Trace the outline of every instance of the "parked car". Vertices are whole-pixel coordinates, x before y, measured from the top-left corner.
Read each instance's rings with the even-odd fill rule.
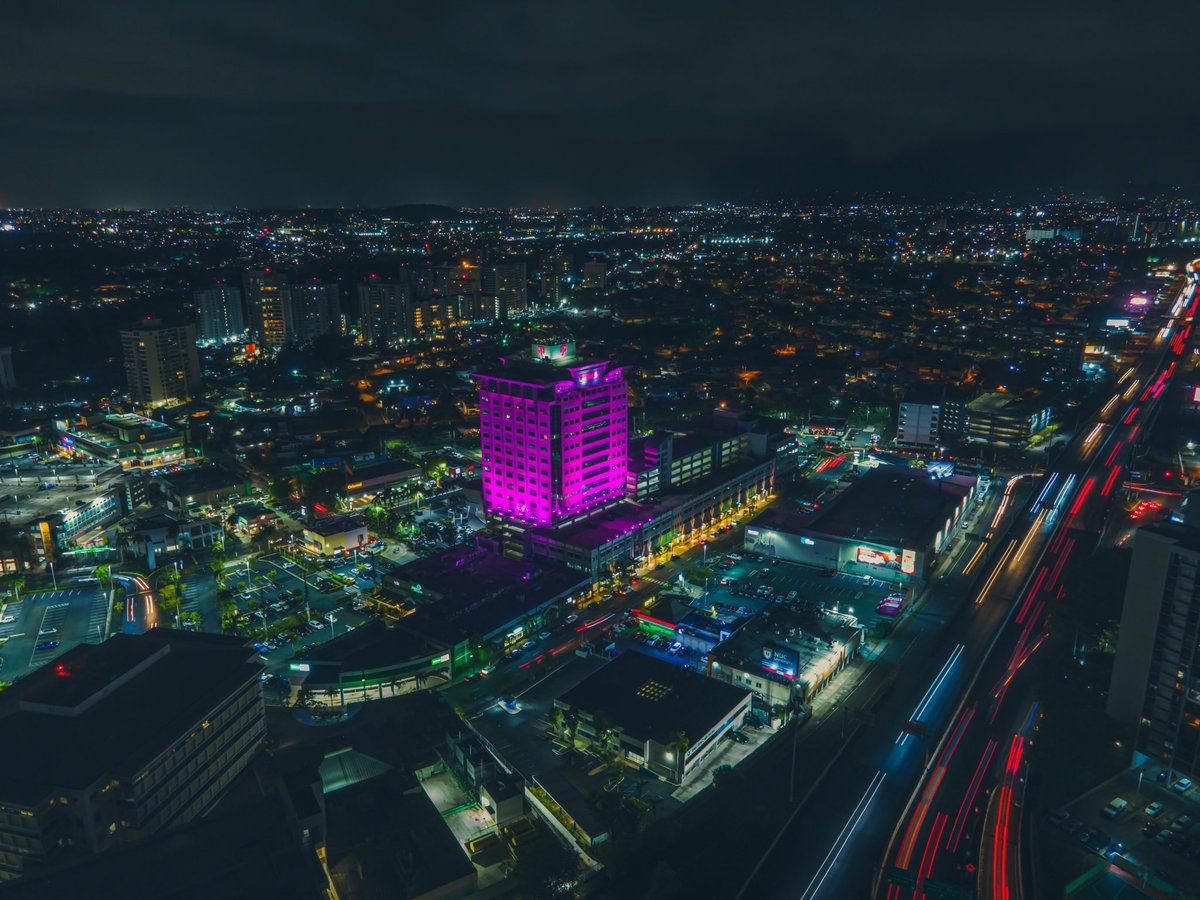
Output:
[[[1145,807],[1144,812],[1149,817],[1154,818],[1160,815],[1164,810],[1164,804],[1156,800]]]
[[[57,648],[59,645],[59,641],[47,641],[39,643],[35,646],[35,651],[43,651]]]
[[[735,730],[732,730],[726,733],[728,737],[735,742],[741,744],[747,744],[750,742],[748,737],[739,731]]]
[[[1193,786],[1193,782],[1190,778],[1182,777],[1172,785],[1171,789],[1176,792],[1181,793],[1186,793]]]
[[[1070,815],[1067,810],[1060,808],[1053,811],[1049,814],[1049,821],[1056,826],[1061,826],[1070,819]]]
[[[1159,833],[1162,829],[1162,827],[1156,823],[1151,821],[1146,823],[1143,827],[1141,832],[1144,836],[1153,837]]]

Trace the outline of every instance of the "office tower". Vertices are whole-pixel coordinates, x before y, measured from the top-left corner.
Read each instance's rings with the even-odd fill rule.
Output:
[[[1107,705],[1108,715],[1135,730],[1134,763],[1152,760],[1179,774],[1200,778],[1200,530],[1184,525],[1166,523],[1138,530],[1135,539]]]
[[[336,283],[322,283],[314,281],[290,285],[287,339],[303,341],[330,334],[340,334],[342,329],[339,287]]]
[[[120,332],[124,362],[130,395],[135,402],[144,407],[160,406],[174,400],[182,400],[192,397],[200,388],[201,372],[195,341],[195,325],[174,326],[166,325],[155,319],[148,319]]]
[[[285,274],[267,269],[244,272],[243,287],[246,304],[247,324],[253,338],[268,347],[275,348],[281,347],[289,338],[290,298],[290,288]]]
[[[80,644],[6,689],[0,699],[0,880],[72,863],[85,856],[129,844],[198,819],[214,807],[229,786],[254,758],[266,733],[258,656],[241,638],[156,628],[138,636],[117,633],[101,644]]]
[[[584,264],[583,273],[584,285],[589,288],[602,289],[606,287],[607,275],[607,263],[603,258],[593,257]]]
[[[196,291],[194,295],[197,311],[199,340],[219,343],[238,339],[244,336],[245,328],[245,318],[243,312],[241,291],[229,285],[220,284],[209,288]]]
[[[495,298],[496,310],[495,318],[507,318],[525,315],[529,312],[526,269],[525,262],[517,262],[493,265],[485,272],[483,283],[483,294]]]
[[[4,345],[0,350],[0,398],[6,397],[9,392],[15,389],[16,381],[12,358],[13,347]]]
[[[473,375],[479,386],[484,505],[490,515],[543,526],[555,525],[620,499],[624,495],[628,450],[627,386],[621,368],[609,362],[570,364],[568,356],[562,366],[525,360],[503,361],[497,369]]]
[[[412,287],[406,283],[382,283],[373,281],[358,285],[360,332],[364,341],[370,344],[380,343],[387,345],[408,338],[409,305],[412,297]]]

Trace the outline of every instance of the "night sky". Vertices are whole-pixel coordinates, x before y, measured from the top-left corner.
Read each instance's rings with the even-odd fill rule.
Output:
[[[456,205],[665,203],[879,189],[925,194],[1055,189],[1118,193],[1150,186],[1200,187],[1193,5],[1180,2],[774,2],[506,0],[423,3],[227,0],[99,3],[94,0],[7,0],[0,9],[0,206],[205,206],[386,205],[421,201]]]

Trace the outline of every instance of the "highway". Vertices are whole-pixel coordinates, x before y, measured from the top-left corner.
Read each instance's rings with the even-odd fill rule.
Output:
[[[1189,344],[1198,300],[1193,282],[1182,289],[1166,325],[1135,366],[1121,374],[1112,397],[1080,426],[1008,527],[997,514],[985,549],[964,578],[948,577],[910,627],[907,642],[891,644],[861,689],[846,744],[757,865],[737,896],[779,898],[954,896],[977,890],[981,798],[1006,773],[1030,708],[1018,672],[1044,639],[1051,604],[1060,595],[1065,566],[1087,555],[1141,430],[1151,427],[1180,358]],[[999,879],[979,896],[1011,896],[1014,867],[988,867]],[[997,812],[1000,829],[1020,827],[1011,791],[1000,795],[1010,806]],[[1010,834],[989,852],[1002,851]]]
[[[1025,772],[1024,751],[1037,724],[1037,703],[1020,677],[1022,667],[1048,636],[1048,620],[1073,567],[1084,567],[1097,543],[1138,439],[1152,428],[1181,357],[1190,344],[1192,324],[1199,301],[1193,283],[1184,287],[1166,328],[1137,365],[1124,372],[1112,396],[1079,433],[1046,477],[1026,516],[1029,521],[1023,552],[1035,560],[1019,590],[999,601],[1009,609],[994,642],[936,748],[935,761],[910,797],[889,840],[874,896],[888,898],[961,896],[967,891],[995,898],[1021,898],[1029,887],[1020,854]]]

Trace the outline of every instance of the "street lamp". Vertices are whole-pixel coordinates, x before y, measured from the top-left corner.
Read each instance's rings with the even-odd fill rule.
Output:
[[[327,620],[329,621],[331,632],[331,639],[336,636],[335,627],[334,628],[335,618],[334,614],[331,610],[326,616]]]

